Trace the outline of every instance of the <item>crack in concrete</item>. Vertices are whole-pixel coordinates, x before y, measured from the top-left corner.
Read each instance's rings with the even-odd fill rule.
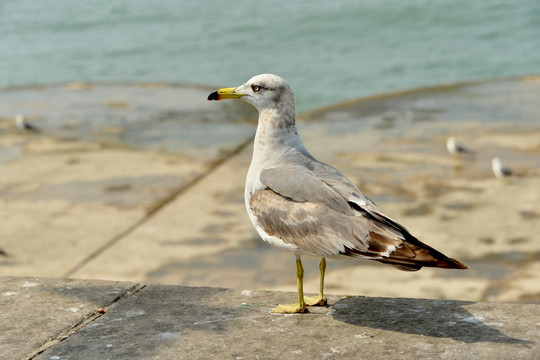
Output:
[[[104,306],[105,311],[101,312],[95,311],[69,327],[65,329],[53,338],[49,339],[27,358],[29,360],[33,360],[32,359],[73,335],[86,326],[92,323],[103,316],[112,305],[122,300],[134,295],[146,287],[146,285],[136,284],[134,285],[112,299],[110,303]]]
[[[211,163],[207,171],[196,177],[185,185],[178,188],[174,191],[166,198],[155,206],[140,219],[113,237],[88,255],[80,262],[74,266],[62,275],[63,278],[69,278],[79,271],[86,265],[132,233],[152,218],[167,205],[180,196],[199,183],[214,172],[221,166],[237,155],[253,142],[252,137],[243,142],[224,156]]]

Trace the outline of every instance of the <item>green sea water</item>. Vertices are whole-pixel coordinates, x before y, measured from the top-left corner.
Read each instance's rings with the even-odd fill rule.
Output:
[[[286,78],[296,91],[298,111],[309,110],[336,102],[368,95],[422,86],[507,76],[540,73],[540,0],[507,1],[493,0],[460,1],[448,0],[368,0],[364,1],[336,0],[325,2],[279,0],[266,2],[242,0],[229,1],[127,0],[0,0],[0,87],[80,81],[99,82],[156,82],[196,84],[220,87],[239,85],[253,75],[270,72]]]

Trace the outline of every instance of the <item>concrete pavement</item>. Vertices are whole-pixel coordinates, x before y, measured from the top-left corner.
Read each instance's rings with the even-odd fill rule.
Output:
[[[377,359],[537,359],[540,352],[540,305],[526,304],[483,303],[442,300],[330,296],[328,307],[312,308],[309,314],[283,315],[270,314],[269,310],[277,304],[294,300],[295,293],[225,289],[220,288],[150,285],[146,286],[128,282],[112,282],[89,280],[71,280],[36,278],[5,277],[0,279],[0,305],[3,310],[0,343],[0,359],[66,360],[71,359],[330,359]]]

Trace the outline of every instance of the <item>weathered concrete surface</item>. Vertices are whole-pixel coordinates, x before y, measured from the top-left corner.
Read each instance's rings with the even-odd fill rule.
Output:
[[[200,173],[205,173],[204,165],[192,166],[177,156],[102,147],[96,144],[76,142],[58,144],[55,140],[36,139],[25,147],[25,157],[19,160],[3,164],[0,179],[0,214],[3,224],[0,234],[2,245],[10,256],[0,260],[0,275],[36,275],[60,277],[84,260],[87,256],[144,217],[154,206],[170,196],[171,192],[193,180]]]
[[[187,192],[163,209],[157,215],[140,226],[124,240],[117,243],[106,252],[86,265],[73,275],[80,278],[91,278],[125,280],[139,279],[142,273],[157,273],[161,283],[182,284],[190,276],[190,272],[179,272],[175,278],[171,277],[161,282],[163,276],[169,275],[166,270],[162,271],[161,268],[171,264],[185,263],[200,256],[219,256],[225,252],[241,248],[254,241],[256,234],[245,212],[243,193],[244,182],[250,155],[247,150],[227,161],[227,166],[220,166],[212,174],[198,182]],[[121,259],[123,266],[116,266],[117,260]],[[220,275],[218,269],[215,275]]]
[[[21,359],[38,350],[45,340],[50,338],[64,341],[48,343],[44,352],[34,358],[44,360],[91,359],[285,359],[370,358],[399,359],[411,358],[429,359],[537,359],[540,352],[540,305],[526,304],[482,303],[418,299],[329,296],[330,307],[313,308],[310,314],[276,315],[268,311],[277,304],[294,300],[294,293],[155,285],[143,287],[130,283],[19,278],[2,279],[2,314],[14,314],[2,318],[0,358]],[[104,307],[104,315],[94,313],[97,307]],[[21,295],[5,295],[9,290]],[[38,285],[22,287],[34,283]]]
[[[136,284],[128,283],[88,280],[63,280],[39,278],[0,277],[0,359],[21,359],[30,358],[41,349],[45,349],[68,337],[80,327],[95,316],[97,308],[107,307],[136,290]]]

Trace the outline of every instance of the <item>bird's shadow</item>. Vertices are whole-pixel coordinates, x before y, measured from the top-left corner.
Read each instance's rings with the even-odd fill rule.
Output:
[[[534,342],[511,337],[485,324],[477,317],[466,310],[463,306],[473,304],[472,302],[417,299],[352,297],[340,300],[334,304],[332,314],[336,320],[354,325],[418,335],[442,338],[449,338],[466,343],[489,342],[499,343],[520,344],[526,346]]]

